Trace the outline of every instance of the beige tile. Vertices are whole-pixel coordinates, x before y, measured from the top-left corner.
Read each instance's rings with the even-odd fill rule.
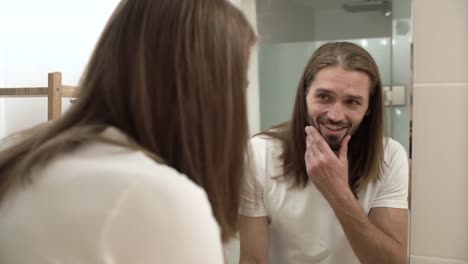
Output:
[[[410,256],[410,264],[468,264],[468,261],[454,259],[440,258],[435,258],[420,256]]]
[[[416,83],[449,82],[468,82],[468,0],[415,0],[414,7],[414,79]]]
[[[458,84],[414,85],[413,153],[413,179],[411,223],[411,255],[468,260],[468,165],[468,103],[468,83]]]

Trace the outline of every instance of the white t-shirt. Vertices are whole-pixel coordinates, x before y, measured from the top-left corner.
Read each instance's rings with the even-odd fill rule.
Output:
[[[256,136],[251,140],[254,163],[254,172],[247,179],[246,187],[241,198],[240,215],[255,217],[268,216],[270,222],[269,227],[269,251],[271,264],[310,264],[314,263],[327,264],[338,264],[359,263],[331,207],[322,195],[310,181],[304,189],[298,188],[291,189],[287,182],[272,178],[282,174],[282,162],[277,158],[282,150],[281,143],[277,140],[262,136]],[[398,142],[387,138],[384,153],[385,161],[388,166],[384,167],[383,179],[375,183],[371,183],[358,194],[358,201],[367,214],[374,207],[408,208],[407,198],[408,194],[408,159],[404,149]]]
[[[33,182],[10,194],[0,207],[0,264],[53,264],[57,263],[76,264],[147,264],[151,263],[172,264],[191,263],[208,264],[218,264],[224,261],[219,227],[214,218],[206,193],[186,177],[170,167],[156,163],[141,152],[109,144],[93,142],[85,145],[70,154],[65,154],[53,160],[42,169],[34,171]],[[103,134],[111,139],[126,140],[124,135],[112,128],[108,128]]]

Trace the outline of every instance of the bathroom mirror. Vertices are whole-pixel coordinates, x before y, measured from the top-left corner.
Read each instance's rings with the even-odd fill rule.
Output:
[[[330,41],[348,41],[364,47],[373,57],[378,65],[383,83],[385,99],[385,135],[394,139],[403,145],[411,162],[410,133],[411,104],[410,96],[412,87],[411,80],[412,42],[412,0],[293,0],[288,1],[278,0],[262,0],[248,1],[240,1],[242,9],[258,32],[259,42],[253,56],[250,70],[249,103],[249,115],[252,134],[288,120],[292,112],[297,85],[304,67],[312,53],[323,44]],[[237,263],[238,245],[234,242],[227,246],[229,263]]]

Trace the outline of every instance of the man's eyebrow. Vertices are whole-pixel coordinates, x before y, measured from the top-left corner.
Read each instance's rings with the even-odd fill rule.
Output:
[[[362,96],[354,95],[347,95],[346,97],[353,100],[360,101],[364,101],[364,98]]]
[[[335,93],[332,91],[328,89],[324,88],[317,88],[316,90],[315,88],[315,93],[319,93],[328,94],[334,95]],[[364,101],[364,98],[362,96],[358,95],[346,95],[345,97],[349,99],[355,100],[358,101]]]
[[[315,93],[323,93],[330,94],[334,94],[331,90],[324,88],[317,88],[316,90],[315,88]]]

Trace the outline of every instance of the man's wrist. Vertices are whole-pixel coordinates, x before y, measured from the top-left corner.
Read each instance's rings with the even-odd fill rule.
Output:
[[[348,207],[347,205],[356,201],[356,199],[354,195],[348,185],[345,185],[341,190],[341,191],[333,193],[332,195],[328,195],[331,197],[325,197],[328,201],[331,207],[335,209],[335,207]]]

